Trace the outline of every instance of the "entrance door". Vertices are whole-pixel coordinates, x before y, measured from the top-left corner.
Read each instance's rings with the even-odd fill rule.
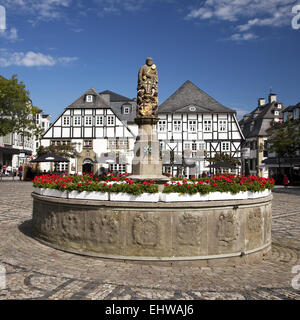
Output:
[[[92,160],[90,159],[85,159],[83,163],[82,172],[85,173],[90,174],[94,172],[94,165]]]

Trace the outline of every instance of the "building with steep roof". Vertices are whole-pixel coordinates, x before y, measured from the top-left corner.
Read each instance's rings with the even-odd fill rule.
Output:
[[[258,99],[258,105],[251,113],[244,116],[242,120],[239,121],[239,124],[245,137],[244,149],[246,155],[244,161],[244,166],[250,174],[257,175],[264,177],[269,177],[269,167],[262,162],[268,157],[267,145],[268,135],[268,130],[272,127],[274,123],[283,121],[283,112],[285,108],[282,102],[277,101],[277,95],[272,93],[268,96],[268,103],[266,103],[266,99],[262,98]]]
[[[70,166],[63,164],[61,169],[66,169],[71,173],[80,172],[98,172],[104,169],[114,171],[131,173],[132,168],[131,164],[134,156],[134,145],[138,132],[138,127],[135,122],[137,104],[135,99],[131,99],[108,90],[99,93],[94,89],[90,89],[68,106],[43,136],[42,145],[46,146],[62,144],[72,144],[76,149],[77,159],[70,159]],[[159,106],[159,116],[160,120],[157,126],[158,137],[160,141],[165,173],[182,174],[189,176],[194,176],[210,171],[207,159],[212,158],[218,152],[228,153],[233,157],[240,159],[243,136],[236,118],[236,112],[222,105],[208,95],[191,82],[187,81],[169,98]]]
[[[211,172],[208,160],[213,158],[218,153],[225,153],[239,160],[241,159],[241,145],[244,138],[237,121],[235,111],[224,106],[211,97],[190,81],[186,81],[181,87],[164,102],[159,106],[159,116],[160,120],[157,127],[158,135],[163,153],[163,162],[165,172],[173,174],[182,174],[186,176],[198,176],[204,173]],[[170,162],[168,158],[171,150],[173,161]]]
[[[136,101],[107,90],[99,93],[93,88],[88,90],[72,103],[64,109],[62,113],[45,133],[42,140],[42,145],[45,147],[52,145],[73,145],[76,151],[77,157],[74,159],[70,159],[70,163],[60,164],[59,170],[66,171],[73,173],[77,172],[94,173],[104,170],[117,171],[122,173],[131,171],[131,164],[133,157],[133,150],[138,128],[133,124],[136,110]]]

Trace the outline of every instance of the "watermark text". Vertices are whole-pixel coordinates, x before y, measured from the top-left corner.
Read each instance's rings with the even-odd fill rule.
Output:
[[[0,290],[5,290],[6,288],[6,270],[4,266],[0,265]]]
[[[291,284],[293,288],[293,289],[298,290],[300,290],[300,265],[299,265],[292,267],[292,273],[297,275],[292,279],[292,280]]]
[[[6,28],[6,11],[5,7],[4,7],[0,5],[0,31],[3,30],[7,29]]]
[[[295,31],[296,30],[300,29],[300,3],[299,5],[295,5],[292,9],[292,13],[296,15],[295,16],[292,20],[292,27]]]

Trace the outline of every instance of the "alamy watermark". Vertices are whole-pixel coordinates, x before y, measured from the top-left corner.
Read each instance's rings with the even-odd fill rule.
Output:
[[[300,3],[299,5],[295,5],[292,9],[292,13],[296,15],[295,16],[292,20],[292,27],[295,31],[296,30],[300,29]]]
[[[293,289],[298,290],[300,290],[300,265],[297,265],[292,268],[292,273],[295,274],[296,274],[293,279],[292,278],[291,284],[293,288]]]
[[[6,11],[5,7],[4,7],[0,5],[0,31],[3,30],[7,29],[6,28]]]
[[[6,288],[6,271],[5,267],[0,264],[0,291],[3,290],[7,289]]]

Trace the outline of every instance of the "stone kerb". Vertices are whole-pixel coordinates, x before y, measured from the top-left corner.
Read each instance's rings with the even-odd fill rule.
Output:
[[[271,194],[271,190],[267,189],[261,192],[240,192],[236,194],[216,192],[209,193],[209,194],[202,195],[199,193],[190,195],[190,194],[169,193],[169,194],[160,192],[155,194],[151,194],[147,193],[141,195],[135,196],[130,194],[122,193],[117,193],[85,192],[79,192],[75,191],[69,192],[65,191],[63,192],[58,190],[52,189],[47,189],[35,188],[34,193],[48,197],[63,198],[85,200],[113,201],[154,202],[187,202],[217,201],[236,200],[240,200],[255,199],[268,196]]]
[[[69,199],[49,197],[33,193],[34,206],[33,211],[33,223],[35,238],[45,244],[61,250],[91,256],[143,263],[181,264],[190,263],[201,265],[234,265],[242,263],[260,262],[271,247],[271,195],[255,199],[239,200],[188,202],[140,202],[104,201]]]

